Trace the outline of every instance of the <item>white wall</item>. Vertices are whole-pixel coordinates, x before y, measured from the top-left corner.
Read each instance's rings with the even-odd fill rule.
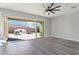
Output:
[[[51,25],[52,29],[51,27],[52,33],[51,31],[52,37],[56,37],[66,39],[75,41],[79,41],[79,12],[75,12],[75,13],[65,15],[53,18],[52,21]]]
[[[25,13],[17,11],[10,10],[6,9],[0,8],[0,12],[1,11],[3,16],[18,16],[23,17],[30,20],[30,19],[39,20],[40,21],[41,20],[45,20],[46,21],[45,24],[45,32],[44,33],[45,37],[49,37],[51,35],[50,32],[51,32],[50,29],[51,28],[50,25],[50,19],[48,18],[43,17],[35,15]]]
[[[0,13],[0,40],[3,40],[4,38],[4,21],[2,16],[1,15],[1,11]]]

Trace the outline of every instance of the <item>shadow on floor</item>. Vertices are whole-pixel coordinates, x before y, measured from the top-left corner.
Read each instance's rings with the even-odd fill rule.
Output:
[[[13,38],[8,38],[8,40],[6,41],[10,42],[14,41],[15,42],[21,41],[25,41],[25,40]]]

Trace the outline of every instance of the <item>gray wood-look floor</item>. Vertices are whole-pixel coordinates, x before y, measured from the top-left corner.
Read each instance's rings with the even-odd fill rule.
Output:
[[[44,38],[33,40],[26,41],[12,42],[7,43],[9,44],[0,45],[0,54],[3,55],[79,55],[79,42],[76,42],[62,39],[51,37],[49,38]]]

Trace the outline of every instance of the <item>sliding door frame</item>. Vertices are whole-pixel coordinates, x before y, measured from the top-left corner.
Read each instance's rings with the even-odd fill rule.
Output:
[[[4,16],[4,31],[5,41],[9,40],[8,39],[8,20],[11,19],[16,19],[22,21],[24,21],[35,22],[36,26],[35,24],[35,35],[37,39],[37,30],[36,25],[37,27],[37,22],[41,22],[45,23],[46,22],[42,20],[42,21],[35,20],[31,19],[27,19],[22,17],[12,16]],[[44,36],[44,23],[43,25],[43,38]]]
[[[7,42],[8,38],[8,20],[6,19],[9,19],[5,16],[3,16],[4,24],[4,41]]]

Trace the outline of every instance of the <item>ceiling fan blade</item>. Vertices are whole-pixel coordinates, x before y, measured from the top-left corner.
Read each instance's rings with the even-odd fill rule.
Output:
[[[55,12],[51,11],[51,13],[55,14]]]
[[[58,6],[57,6],[53,8],[52,9],[52,10],[58,8],[62,6],[60,5]]]
[[[51,11],[60,11],[60,9],[54,9]]]
[[[46,9],[48,9],[44,6],[46,5],[41,5]]]
[[[43,14],[47,13],[47,12],[46,10]]]
[[[55,3],[50,3],[52,4],[48,7],[51,8],[54,4]]]

